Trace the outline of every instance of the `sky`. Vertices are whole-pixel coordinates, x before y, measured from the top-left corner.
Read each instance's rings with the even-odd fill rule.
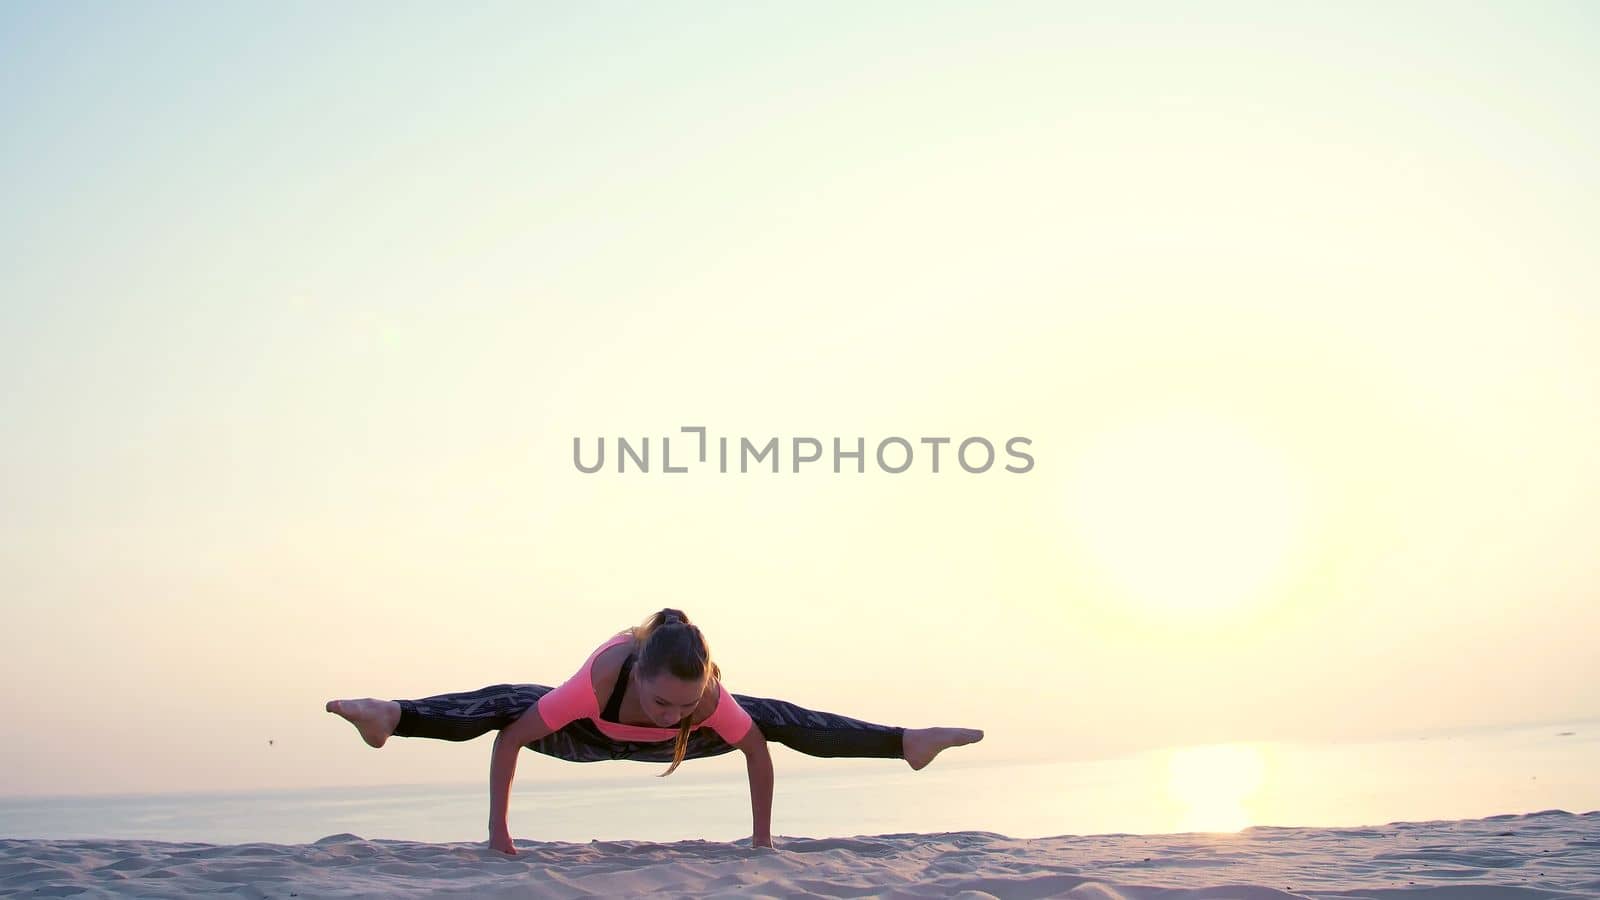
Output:
[[[1585,717],[1600,711],[1595,536],[1600,517],[1598,14],[1586,3],[1460,4],[808,4],[789,7],[478,4],[167,4],[10,3],[0,15],[0,417],[0,673],[14,688],[0,695],[0,794],[137,792],[461,781],[487,774],[488,745],[398,739],[376,754],[321,706],[330,697],[415,698],[505,682],[559,684],[609,635],[667,605],[703,626],[730,690],[892,724],[983,727],[970,762],[1097,759],[1150,748],[1246,740],[1341,740]],[[866,440],[867,472],[578,472],[572,444],[672,436],[675,465],[696,425],[715,438]],[[920,437],[1024,438],[1030,471],[928,469]],[[869,450],[894,435],[920,449],[906,473],[878,470]],[[548,761],[518,778],[564,778],[587,768]],[[787,754],[781,766],[844,765]]]

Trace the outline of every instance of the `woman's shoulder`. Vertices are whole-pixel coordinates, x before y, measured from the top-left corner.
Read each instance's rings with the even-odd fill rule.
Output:
[[[708,685],[707,690],[703,693],[701,703],[697,708],[692,721],[698,724],[712,719],[720,712],[724,712],[723,702],[734,703],[719,675],[713,678]]]
[[[630,632],[624,631],[612,636],[596,650],[590,668],[591,682],[595,688],[597,697],[609,695],[619,673],[623,662],[634,649],[634,642]]]

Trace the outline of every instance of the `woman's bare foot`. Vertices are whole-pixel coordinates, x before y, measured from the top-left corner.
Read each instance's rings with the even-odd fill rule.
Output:
[[[397,702],[370,698],[350,700],[329,700],[325,706],[326,711],[338,714],[355,725],[364,741],[374,748],[381,748],[392,734],[399,721],[401,709]]]
[[[930,763],[938,753],[947,748],[969,744],[981,740],[985,734],[982,730],[961,728],[923,728],[906,730],[903,735],[903,756],[913,770],[920,770]]]

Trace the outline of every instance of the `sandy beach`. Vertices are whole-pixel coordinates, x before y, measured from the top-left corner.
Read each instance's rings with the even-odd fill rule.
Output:
[[[234,845],[132,840],[0,840],[0,894],[22,897],[159,897],[222,896],[253,898],[589,897],[645,894],[702,897],[812,897],[1125,898],[1129,900],[1425,897],[1433,900],[1600,897],[1600,810],[1581,814],[1554,810],[1473,820],[1398,823],[1368,828],[1249,828],[1236,834],[1108,835],[1015,839],[983,831],[828,838],[778,837],[775,852],[713,842],[594,841],[586,844],[519,840],[517,858],[501,856],[478,844],[372,840],[337,833],[308,844],[247,843]]]

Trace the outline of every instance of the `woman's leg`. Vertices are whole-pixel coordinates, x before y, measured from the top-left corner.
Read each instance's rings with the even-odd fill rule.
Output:
[[[775,741],[805,754],[821,757],[903,758],[905,728],[873,723],[837,714],[808,709],[783,700],[734,695],[735,699],[750,715],[769,741]]]
[[[400,711],[393,735],[403,737],[418,737],[457,741],[472,740],[490,731],[497,731],[509,725],[527,712],[550,687],[530,684],[497,684],[469,692],[442,694],[414,700],[397,700]]]
[[[390,736],[433,738],[454,741],[470,740],[492,730],[499,730],[517,719],[551,688],[541,685],[497,684],[474,691],[436,695],[416,700],[380,700],[372,698],[328,701],[326,710],[340,715],[355,725],[365,741],[373,747],[382,747]]]
[[[851,757],[904,759],[915,770],[923,769],[941,750],[982,740],[982,730],[959,728],[926,728],[910,729],[873,723],[838,714],[808,709],[786,701],[734,694],[736,701],[748,712],[767,738],[806,754],[821,757]]]

